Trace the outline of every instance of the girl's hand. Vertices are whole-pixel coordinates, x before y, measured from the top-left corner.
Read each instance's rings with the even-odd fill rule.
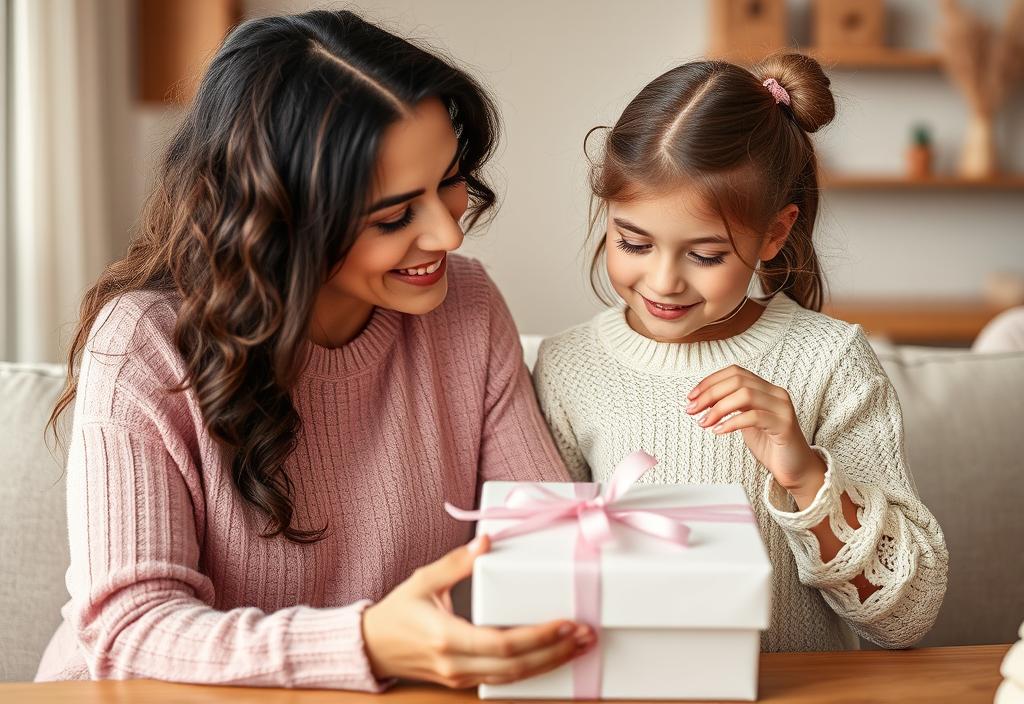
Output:
[[[458,582],[471,574],[474,559],[489,550],[489,538],[482,536],[469,544],[454,550],[435,562],[420,568],[378,603],[365,610],[362,625],[366,650],[374,675],[382,680],[393,677],[435,682],[452,688],[466,688],[482,684],[502,684],[540,674],[554,669],[587,650],[597,640],[592,630],[569,621],[556,621],[540,625],[504,629],[476,627],[451,612],[450,590]]]
[[[693,416],[709,409],[699,424],[719,435],[741,430],[745,443],[755,458],[771,472],[778,483],[796,498],[801,507],[810,503],[823,483],[826,469],[823,461],[809,446],[800,428],[793,405],[787,391],[734,364],[706,377],[688,394],[689,404],[685,411]]]

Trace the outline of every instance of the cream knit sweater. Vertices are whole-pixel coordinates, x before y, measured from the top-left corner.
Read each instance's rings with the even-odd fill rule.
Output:
[[[568,469],[576,481],[606,481],[618,462],[628,453],[643,448],[661,461],[641,482],[652,483],[742,483],[750,497],[773,568],[773,614],[770,628],[762,635],[763,651],[834,650],[858,646],[851,630],[884,647],[907,647],[921,638],[933,624],[946,588],[948,556],[940,526],[918,497],[904,460],[902,416],[897,396],[860,328],[805,309],[782,294],[771,300],[756,323],[740,335],[725,340],[687,344],[657,343],[630,329],[622,308],[610,309],[542,344],[533,377],[540,403]],[[828,467],[824,485],[810,506],[802,512],[746,447],[739,432],[716,437],[684,412],[685,396],[704,376],[734,363],[789,391],[807,442],[822,455]],[[809,529],[827,517],[844,546],[830,563],[821,562],[817,540]],[[844,490],[858,506],[859,529],[853,530],[843,518],[840,498]],[[881,588],[862,603],[850,580],[861,573]]]

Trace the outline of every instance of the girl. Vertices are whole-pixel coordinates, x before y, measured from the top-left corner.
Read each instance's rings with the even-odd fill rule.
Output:
[[[646,480],[665,483],[742,482],[752,499],[761,532],[774,566],[773,621],[761,640],[765,651],[857,648],[852,630],[884,647],[907,647],[925,635],[935,619],[946,585],[947,555],[940,527],[915,494],[903,457],[901,413],[896,395],[860,328],[821,315],[823,281],[811,238],[818,204],[815,154],[809,136],[835,116],[829,81],[815,60],[795,54],[772,57],[751,71],[716,60],[686,64],[659,76],[636,96],[607,135],[603,157],[592,166],[592,188],[607,223],[590,270],[595,283],[603,256],[609,283],[624,303],[542,344],[534,377],[539,399],[561,453],[575,479],[605,481],[621,457],[641,447],[661,460]],[[767,298],[751,300],[747,287],[756,277]]]
[[[186,682],[379,690],[394,677],[431,680],[455,687],[510,681],[559,666],[594,642],[590,630],[565,621],[503,631],[475,627],[452,615],[449,588],[470,573],[474,556],[488,549],[487,539],[463,548],[473,528],[443,515],[444,500],[472,503],[483,479],[560,479],[566,475],[538,411],[511,316],[479,264],[449,255],[464,240],[460,220],[471,226],[496,200],[479,174],[496,140],[496,115],[491,101],[462,70],[345,12],[322,12],[249,21],[232,32],[215,56],[186,119],[171,143],[138,237],[86,295],[70,355],[71,377],[53,417],[75,402],[67,472],[71,561],[64,621],[45,654],[36,679],[145,677]]]

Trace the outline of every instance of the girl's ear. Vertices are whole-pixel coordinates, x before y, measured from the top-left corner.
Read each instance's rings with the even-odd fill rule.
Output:
[[[768,261],[774,258],[782,249],[789,234],[799,215],[799,207],[791,203],[780,210],[767,233],[758,256],[761,261]]]

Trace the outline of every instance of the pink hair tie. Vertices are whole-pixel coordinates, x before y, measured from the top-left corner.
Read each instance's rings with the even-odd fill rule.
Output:
[[[777,80],[773,78],[769,78],[763,82],[762,86],[766,87],[775,99],[776,104],[782,103],[787,106],[791,106],[791,100],[789,95],[785,88],[779,84]]]

